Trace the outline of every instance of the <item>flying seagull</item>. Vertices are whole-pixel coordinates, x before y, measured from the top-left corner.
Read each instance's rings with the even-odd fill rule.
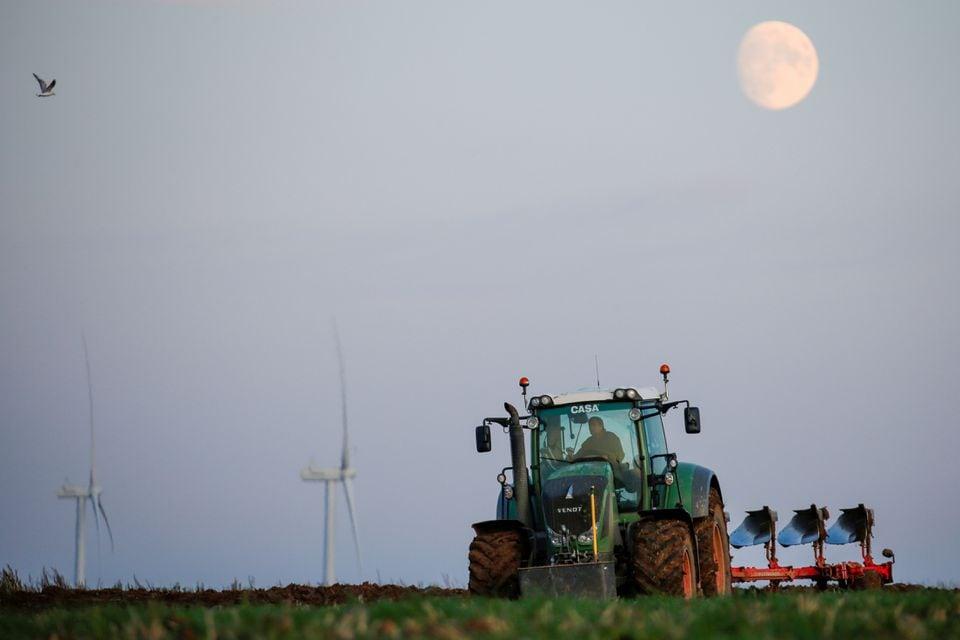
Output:
[[[36,79],[39,84],[41,93],[37,94],[38,97],[46,97],[54,95],[53,89],[56,84],[56,79],[52,80],[49,84],[34,73],[33,75]]]

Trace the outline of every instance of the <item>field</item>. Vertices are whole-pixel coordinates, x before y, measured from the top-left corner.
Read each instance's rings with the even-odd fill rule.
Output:
[[[691,601],[652,597],[618,601],[548,600],[495,601],[470,597],[461,590],[365,584],[356,586],[315,587],[292,585],[270,589],[186,590],[127,589],[73,590],[52,584],[28,587],[8,582],[0,591],[0,638],[147,638],[151,639],[302,638],[566,638],[872,638],[960,638],[960,590],[894,586],[877,591],[820,593],[805,589],[789,589],[776,593],[754,590],[741,590],[732,598]]]

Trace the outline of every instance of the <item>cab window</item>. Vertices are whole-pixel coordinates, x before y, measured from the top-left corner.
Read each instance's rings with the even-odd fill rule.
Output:
[[[651,406],[643,408],[643,416],[642,427],[648,454],[651,460],[651,471],[655,474],[663,474],[666,468],[666,459],[662,454],[668,453],[663,424],[661,415],[657,409]]]

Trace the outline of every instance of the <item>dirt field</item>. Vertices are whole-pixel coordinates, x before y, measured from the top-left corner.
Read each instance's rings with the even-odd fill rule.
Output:
[[[393,601],[417,597],[469,597],[466,590],[433,586],[425,587],[374,584],[368,582],[357,585],[339,584],[329,587],[292,584],[263,589],[163,589],[129,588],[79,589],[53,585],[5,590],[0,590],[0,607],[19,609],[39,609],[113,604],[120,605],[146,604],[151,602],[180,606],[210,606],[274,604],[305,605],[317,606],[373,602],[383,600]],[[927,588],[919,585],[894,584],[882,588],[885,593],[922,591]],[[818,593],[814,587],[781,587],[780,593]],[[750,588],[737,591],[742,596],[752,595],[761,596],[770,592],[762,588]]]
[[[36,590],[24,589],[0,593],[0,606],[29,609],[115,604],[135,604],[155,602],[173,605],[193,605],[206,606],[254,604],[332,605],[353,602],[370,602],[380,600],[395,600],[411,597],[461,597],[466,595],[466,590],[435,587],[420,587],[365,583],[358,585],[336,585],[328,587],[296,585],[263,589],[192,590],[176,589],[152,589],[138,588],[76,589],[48,585]]]

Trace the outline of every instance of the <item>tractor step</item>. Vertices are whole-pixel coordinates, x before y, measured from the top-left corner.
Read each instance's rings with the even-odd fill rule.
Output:
[[[520,568],[520,590],[522,596],[567,597],[590,598],[601,599],[616,598],[617,594],[616,586],[615,563],[611,562],[553,565],[525,568]]]
[[[730,537],[730,545],[736,548],[758,545],[765,546],[767,567],[731,567],[733,582],[769,581],[774,586],[781,582],[805,579],[812,580],[824,587],[828,581],[835,581],[844,586],[863,584],[886,584],[892,582],[893,551],[884,548],[883,555],[892,561],[878,564],[872,558],[871,547],[874,519],[873,510],[861,505],[841,510],[841,515],[828,531],[826,523],[830,516],[826,508],[815,505],[795,511],[792,519],[778,535],[776,529],[777,513],[766,506],[756,511],[747,511],[747,516]],[[800,567],[780,566],[776,556],[776,542],[785,547],[810,543],[814,553],[814,565]],[[857,543],[861,546],[862,562],[828,563],[824,555],[824,543],[835,545]]]

